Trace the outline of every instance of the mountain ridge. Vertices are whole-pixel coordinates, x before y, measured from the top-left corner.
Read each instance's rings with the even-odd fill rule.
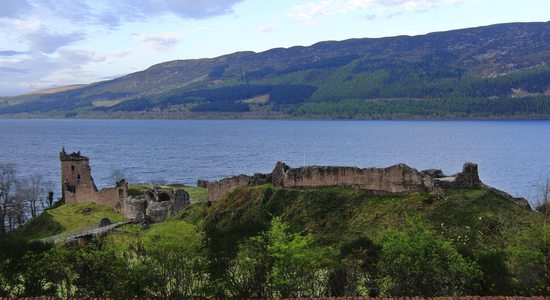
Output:
[[[363,103],[376,100],[383,106],[380,100],[397,99],[404,108],[402,114],[412,116],[419,116],[408,112],[412,109],[404,101],[419,99],[423,101],[442,100],[456,99],[455,103],[476,99],[539,97],[535,101],[541,102],[542,109],[521,108],[519,115],[550,116],[550,102],[547,98],[550,91],[550,22],[509,23],[430,33],[425,35],[376,38],[354,38],[341,41],[322,41],[312,45],[270,49],[262,52],[243,51],[211,58],[176,60],[160,63],[143,70],[110,80],[93,83],[82,88],[51,94],[0,98],[0,115],[9,116],[25,114],[60,117],[113,116],[127,112],[164,115],[176,112],[183,118],[199,117],[205,113],[233,113],[236,117],[250,115],[266,116],[270,113],[292,117],[312,117],[312,112],[300,113],[313,105],[318,110],[321,103],[330,104],[356,100],[354,106],[361,107],[350,113],[351,117],[369,117],[361,112],[373,104]],[[468,108],[458,113],[444,107],[447,116],[475,116]],[[319,115],[331,117],[342,117],[329,111]],[[383,117],[393,113],[385,112],[369,116]],[[506,114],[513,117],[518,113],[508,110]],[[434,110],[423,113],[427,116],[434,116]],[[350,107],[339,103],[339,109]],[[254,99],[259,97],[267,98],[259,102]]]

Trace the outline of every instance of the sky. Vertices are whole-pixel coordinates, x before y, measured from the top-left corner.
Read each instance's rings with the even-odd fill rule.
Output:
[[[432,32],[511,22],[545,22],[550,20],[550,0],[246,0],[0,0],[0,96],[11,96],[51,87],[107,80],[145,69],[155,64],[176,59],[210,58],[239,51],[252,51],[259,52],[278,47],[305,46],[322,41],[354,38],[425,34]]]

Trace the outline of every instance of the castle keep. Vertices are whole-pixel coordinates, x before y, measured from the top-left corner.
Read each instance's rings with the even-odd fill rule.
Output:
[[[123,213],[123,204],[127,201],[128,195],[128,186],[125,180],[118,181],[115,187],[111,188],[106,188],[98,191],[91,174],[91,169],[89,165],[89,158],[80,154],[80,152],[74,152],[68,155],[63,148],[60,153],[62,184],[62,197],[65,203],[72,203],[93,202],[111,207],[119,213]]]
[[[143,195],[136,197],[128,197],[128,185],[125,180],[121,180],[116,183],[115,187],[98,190],[91,175],[91,169],[89,165],[89,158],[80,154],[80,152],[75,152],[66,154],[64,147],[60,153],[62,189],[62,198],[65,203],[72,203],[93,202],[113,208],[117,212],[123,214],[127,219],[136,220],[146,219],[154,222],[163,220],[169,215],[177,211],[182,209],[190,204],[190,199],[187,191],[157,188],[144,191]]]

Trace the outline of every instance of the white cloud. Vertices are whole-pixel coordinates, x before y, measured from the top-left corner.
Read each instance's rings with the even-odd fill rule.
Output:
[[[147,23],[159,17],[175,17],[181,19],[204,19],[233,13],[234,6],[245,0],[207,0],[201,1],[189,0],[99,0],[0,0],[0,75],[0,95],[7,95],[58,84],[97,80],[87,69],[91,63],[112,62],[117,58],[129,55],[134,49],[102,54],[75,49],[80,41],[85,41],[82,45],[96,44],[91,38],[102,38],[98,33],[109,34],[131,23]],[[137,40],[147,45],[155,51],[166,51],[181,41],[182,34],[174,33],[163,33],[161,34],[144,34],[137,36]],[[4,48],[9,45],[9,49]]]
[[[26,16],[35,14],[42,15],[49,15],[59,19],[65,19],[74,22],[94,22],[98,24],[101,22],[108,22],[104,25],[117,25],[123,21],[131,21],[142,18],[146,18],[166,14],[173,14],[185,19],[200,19],[232,13],[232,8],[244,0],[206,0],[202,1],[190,0],[119,0],[115,1],[107,0],[0,0],[0,18],[10,18],[21,19]]]
[[[85,34],[81,32],[62,33],[50,32],[45,29],[41,30],[38,30],[27,34],[26,37],[31,45],[31,49],[35,51],[40,51],[46,53],[53,53],[60,48],[81,40],[85,39]]]
[[[166,33],[152,34],[143,34],[137,35],[136,40],[144,43],[148,44],[152,50],[159,52],[163,52],[169,50],[173,46],[180,42],[181,38],[181,34],[174,32],[164,32]]]
[[[100,75],[89,70],[88,65],[95,63],[106,62],[114,58],[119,58],[128,55],[130,51],[122,51],[103,54],[96,53],[91,51],[59,49],[55,54],[47,55],[41,52],[23,53],[11,56],[7,59],[0,57],[0,95],[11,95],[20,94],[61,84],[65,84],[84,83],[97,80]],[[12,55],[12,50],[7,53]]]
[[[270,23],[268,23],[261,26],[257,29],[257,32],[266,33],[271,32],[275,30],[280,26],[278,23],[272,22]]]
[[[343,14],[358,11],[365,11],[370,9],[382,7],[385,8],[393,8],[409,10],[432,8],[442,5],[452,5],[460,3],[467,0],[314,0],[293,7],[289,10],[288,15],[306,24],[318,24],[320,17],[338,14]]]

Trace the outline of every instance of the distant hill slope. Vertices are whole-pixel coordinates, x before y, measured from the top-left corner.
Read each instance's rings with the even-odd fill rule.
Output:
[[[550,117],[550,22],[539,23],[512,23],[434,33],[418,36],[402,36],[372,39],[368,38],[321,42],[308,47],[278,48],[259,53],[240,52],[209,59],[180,60],[167,62],[112,80],[100,82],[75,89],[48,94],[0,98],[0,115],[31,114],[56,117],[106,117],[179,117],[183,118],[220,116],[263,117],[337,117],[382,118],[437,117]]]
[[[74,84],[76,85],[72,85],[57,87],[44,89],[36,91],[28,94],[30,95],[35,95],[52,94],[71,90],[76,89],[82,88],[86,86],[86,84]]]

